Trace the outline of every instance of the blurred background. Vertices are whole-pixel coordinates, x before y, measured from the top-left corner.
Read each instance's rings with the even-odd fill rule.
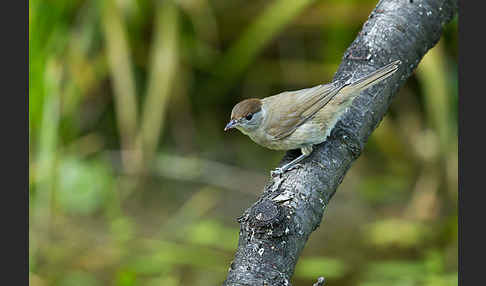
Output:
[[[239,226],[235,219],[255,201],[267,180],[271,169],[276,167],[285,153],[263,149],[238,132],[223,132],[233,105],[245,98],[269,96],[283,91],[305,88],[331,81],[344,53],[377,3],[373,0],[271,0],[189,0],[169,1],[119,0],[30,0],[29,5],[29,171],[29,255],[30,285],[89,286],[220,285],[225,278],[237,245]],[[446,26],[442,39],[426,56],[395,98],[387,115],[369,139],[364,151],[349,171],[326,211],[322,224],[311,236],[296,267],[292,285],[312,285],[320,275],[326,277],[328,285],[380,286],[385,285],[457,285],[458,256],[457,237],[457,143],[457,18]]]

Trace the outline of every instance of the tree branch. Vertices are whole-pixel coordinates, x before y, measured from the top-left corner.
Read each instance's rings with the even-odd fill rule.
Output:
[[[301,167],[287,172],[282,177],[272,178],[267,184],[261,197],[237,220],[241,224],[238,248],[226,279],[223,285],[290,285],[290,280],[299,256],[310,234],[319,226],[325,209],[352,163],[360,154],[369,136],[383,118],[394,96],[412,73],[425,53],[437,43],[441,35],[443,26],[450,21],[457,11],[457,0],[382,0],[371,13],[362,30],[345,53],[334,79],[343,81],[356,79],[381,67],[397,59],[402,60],[402,65],[394,75],[385,81],[361,93],[333,130],[326,142],[317,145],[312,155],[303,162]],[[295,151],[289,151],[279,165],[287,163],[299,154]]]

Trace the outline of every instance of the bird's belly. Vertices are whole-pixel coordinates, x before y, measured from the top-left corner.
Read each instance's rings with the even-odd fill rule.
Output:
[[[326,132],[326,126],[321,122],[315,121],[311,119],[297,128],[293,133],[286,137],[282,139],[283,143],[291,148],[290,149],[300,148],[302,146],[309,145],[313,145],[321,143],[325,141],[328,134]]]
[[[302,125],[297,128],[293,133],[286,137],[278,140],[273,140],[272,138],[265,136],[249,136],[254,142],[264,147],[275,150],[285,150],[298,149],[304,146],[309,145],[313,145],[321,143],[326,139],[327,135],[325,125],[319,121],[315,121],[311,119]]]

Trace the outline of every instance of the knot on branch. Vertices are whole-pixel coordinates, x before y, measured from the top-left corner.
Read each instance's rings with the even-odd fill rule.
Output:
[[[281,211],[278,205],[269,200],[263,200],[252,208],[250,218],[249,225],[253,227],[264,228],[270,226],[279,222],[281,218]]]
[[[258,202],[244,215],[237,220],[242,224],[242,228],[251,235],[247,238],[251,239],[254,237],[260,239],[273,238],[280,237],[289,232],[287,225],[288,212],[285,208],[271,200],[267,199],[263,199]]]

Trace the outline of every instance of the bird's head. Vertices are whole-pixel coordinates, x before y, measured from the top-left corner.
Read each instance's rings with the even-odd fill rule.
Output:
[[[236,128],[246,135],[257,129],[261,124],[263,120],[262,100],[255,98],[251,98],[242,101],[235,105],[231,113],[231,118],[229,122],[225,127],[224,131],[234,128]]]

